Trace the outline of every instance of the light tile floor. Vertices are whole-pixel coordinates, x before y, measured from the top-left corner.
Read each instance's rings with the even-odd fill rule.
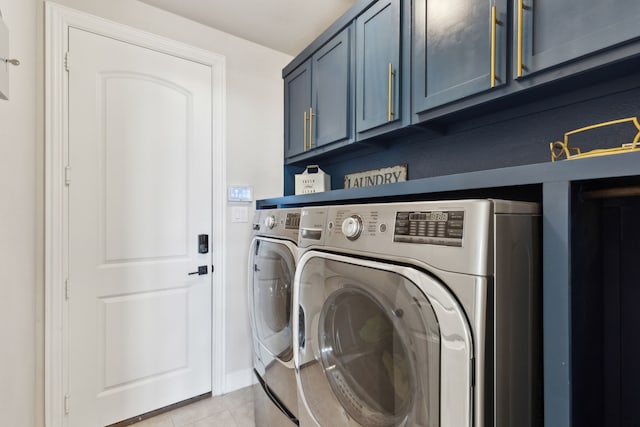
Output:
[[[221,396],[217,396],[201,400],[185,406],[133,424],[132,427],[254,427],[253,387],[247,387]]]

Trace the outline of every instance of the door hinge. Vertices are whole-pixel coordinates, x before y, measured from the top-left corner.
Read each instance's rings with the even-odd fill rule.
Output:
[[[70,68],[69,62],[70,60],[70,54],[68,50],[66,53],[65,51],[64,62],[64,67],[67,72],[69,72]]]
[[[64,292],[65,300],[69,300],[70,296],[70,283],[69,279],[65,279],[65,288]]]
[[[65,173],[65,185],[70,185],[71,181],[71,167],[66,165],[64,175]]]
[[[68,415],[70,412],[70,397],[69,395],[65,395],[64,398],[64,411],[65,415]]]

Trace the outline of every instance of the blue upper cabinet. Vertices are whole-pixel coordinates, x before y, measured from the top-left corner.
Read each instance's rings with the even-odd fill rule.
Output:
[[[311,59],[301,65],[284,79],[285,109],[284,119],[285,131],[285,145],[284,156],[288,158],[302,153],[308,149],[310,144],[309,125],[309,115],[311,111]]]
[[[448,125],[462,118],[491,113],[496,108],[504,108],[591,84],[595,80],[630,72],[626,69],[638,65],[640,52],[640,0],[454,0],[358,0],[355,4],[288,65],[283,71],[285,82],[285,163],[294,164],[333,155],[334,150],[356,141],[387,141],[416,132],[428,139],[431,131],[436,135],[446,132]]]
[[[353,87],[351,81],[352,77],[351,28],[347,27],[323,46],[311,57],[286,76],[284,80],[285,102],[285,158],[291,160],[306,158],[317,152],[319,147],[334,143],[353,141],[352,111]]]
[[[484,91],[506,84],[507,0],[499,0],[482,2],[475,0],[458,0],[454,2],[443,0],[413,0],[412,57],[412,111],[418,113]]]
[[[640,38],[640,0],[611,0],[607,1],[585,0],[514,0],[513,69],[514,78],[518,79],[543,70],[597,53],[613,47],[623,47],[624,43]],[[557,69],[554,78],[560,77],[623,58],[627,53],[619,51],[581,67],[564,67]],[[637,53],[637,49],[628,52],[629,56]]]
[[[309,149],[341,141],[352,140],[352,92],[353,86],[351,80],[351,55],[350,42],[351,30],[349,26],[312,56],[312,105],[310,128],[311,140]]]
[[[375,133],[383,130],[381,126],[400,121],[401,117],[400,104],[401,79],[400,58],[400,0],[380,0],[356,18],[356,125],[357,139],[361,139],[369,131],[376,129]]]

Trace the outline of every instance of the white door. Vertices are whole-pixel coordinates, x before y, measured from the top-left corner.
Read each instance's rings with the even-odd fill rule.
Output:
[[[212,124],[211,113],[211,67],[77,29],[69,28],[69,269],[67,386],[69,397],[68,425],[72,427],[103,426],[211,391],[211,253],[198,253],[198,234],[211,235],[212,210],[211,187]],[[198,266],[205,266],[209,273],[205,275],[188,275],[198,270]]]

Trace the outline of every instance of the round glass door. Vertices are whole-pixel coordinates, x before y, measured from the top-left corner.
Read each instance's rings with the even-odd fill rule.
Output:
[[[326,257],[313,257],[304,263],[300,273],[298,303],[306,318],[299,327],[304,333],[304,340],[298,340],[297,354],[302,393],[307,405],[320,425],[334,425],[383,427],[416,425],[436,427],[440,425],[441,333],[439,321],[429,299],[414,282],[400,274],[367,266],[333,260],[328,258],[348,258],[327,254]]]
[[[257,338],[272,355],[288,362],[292,356],[291,306],[292,296],[292,287],[295,265],[295,260],[291,251],[285,244],[264,240],[257,240],[254,255],[252,301],[253,316]]]
[[[396,327],[397,319],[389,307],[385,308],[380,300],[371,294],[357,287],[345,287],[331,294],[325,304],[319,320],[319,340],[321,349],[321,361],[331,388],[348,413],[361,425],[372,426],[395,426],[407,419],[412,407],[416,387],[414,373],[413,358],[408,347],[407,337],[403,336],[402,325]]]

